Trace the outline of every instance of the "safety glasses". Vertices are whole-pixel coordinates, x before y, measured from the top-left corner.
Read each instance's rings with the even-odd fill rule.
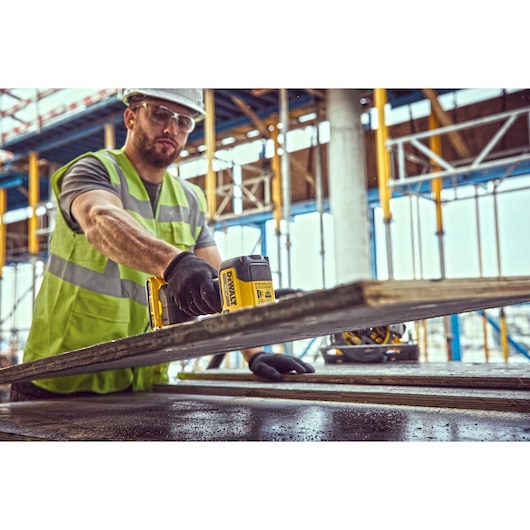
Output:
[[[172,119],[174,119],[177,125],[178,130],[183,133],[191,133],[195,127],[195,122],[192,117],[174,112],[168,108],[162,105],[155,104],[144,102],[142,102],[133,109],[135,111],[141,107],[146,109],[146,113],[149,120],[158,125],[165,128],[169,125]]]

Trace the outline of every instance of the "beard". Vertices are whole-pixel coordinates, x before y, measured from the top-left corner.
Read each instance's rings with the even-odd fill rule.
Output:
[[[158,144],[156,140],[151,139],[143,128],[140,123],[137,123],[135,132],[134,143],[135,147],[148,163],[157,168],[166,168],[173,163],[178,156],[181,150],[180,148],[169,148],[164,145]]]

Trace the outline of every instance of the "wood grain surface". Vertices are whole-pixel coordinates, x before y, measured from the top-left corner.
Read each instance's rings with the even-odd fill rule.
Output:
[[[459,409],[530,413],[530,364],[525,362],[509,364],[505,363],[465,363],[452,361],[444,363],[397,362],[372,364],[328,365],[322,366],[313,374],[285,374],[282,383],[271,383],[257,377],[246,369],[232,370],[208,370],[200,372],[182,372],[178,374],[179,383],[170,385],[156,385],[154,391],[159,392],[198,395],[239,396],[275,399],[292,399],[345,402],[369,404],[450,408]]]
[[[285,382],[295,383],[295,382],[343,385],[386,385],[488,389],[499,390],[530,390],[530,361],[515,363],[474,363],[457,361],[447,362],[408,362],[392,362],[368,364],[356,363],[318,366],[316,373],[308,374],[284,374],[283,378]],[[234,370],[225,369],[194,372],[180,372],[176,375],[180,381],[227,381],[242,382],[259,381],[259,379],[246,368]]]
[[[154,392],[174,393],[189,395],[247,397],[274,399],[287,399],[342,402],[384,405],[452,408],[472,410],[530,413],[530,395],[528,391],[499,390],[468,388],[446,388],[411,386],[346,384],[338,385],[334,383],[310,383],[306,382],[292,383],[283,382],[279,383],[219,381],[188,381],[178,384],[155,385]]]
[[[0,369],[0,384],[127,367],[149,365],[193,358],[258,346],[288,342],[342,332],[347,330],[405,322],[483,309],[506,306],[530,301],[530,277],[511,277],[507,278],[474,278],[470,279],[362,281],[338,286],[331,289],[299,293],[282,298],[273,304],[266,304],[232,313],[208,316],[193,322],[173,325],[159,330],[88,347],[55,356]]]

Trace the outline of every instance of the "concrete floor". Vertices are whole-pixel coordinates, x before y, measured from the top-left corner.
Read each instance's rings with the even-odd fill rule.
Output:
[[[370,405],[365,404],[255,398],[249,397],[196,396],[155,393],[125,394],[73,399],[55,399],[46,401],[0,404],[0,440],[17,440],[168,441],[530,441],[530,413],[473,411],[438,408]]]

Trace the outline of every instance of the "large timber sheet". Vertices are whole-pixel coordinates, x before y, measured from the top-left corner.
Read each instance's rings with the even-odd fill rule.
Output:
[[[484,309],[507,306],[530,301],[530,277],[512,277],[508,278],[474,278],[470,279],[362,281],[341,285],[330,289],[299,293],[283,298],[275,303],[241,310],[233,313],[208,316],[195,321],[171,326],[150,332],[64,353],[56,356],[20,364],[0,370],[0,384],[27,381],[59,376],[128,367],[142,366],[193,358],[258,346],[282,343],[332,334],[348,330],[412,321]]]

